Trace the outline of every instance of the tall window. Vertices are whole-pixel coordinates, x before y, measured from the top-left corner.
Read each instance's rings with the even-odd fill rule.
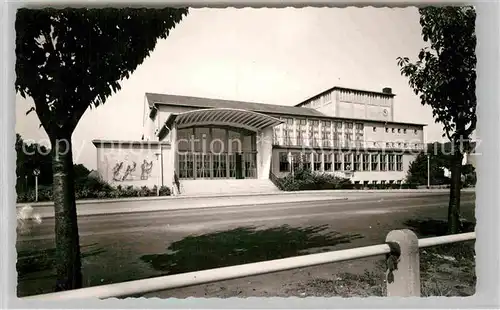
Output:
[[[363,170],[365,171],[369,171],[370,169],[370,159],[369,154],[363,154]]]
[[[227,170],[226,169],[226,158],[225,154],[213,154],[211,155],[212,159],[212,173],[213,177],[218,178],[225,178]]]
[[[297,135],[296,145],[307,145],[306,142],[307,137],[306,132],[307,120],[305,119],[298,119],[297,122],[298,122]]]
[[[312,147],[316,147],[320,146],[319,141],[319,120],[310,120],[309,123],[310,127],[309,128],[310,145],[314,146]]]
[[[187,154],[179,154],[179,178],[193,178],[194,176],[194,167],[193,156],[192,152]]]
[[[326,93],[324,96],[324,102],[327,103],[331,101],[331,93]]]
[[[301,153],[297,152],[293,152],[292,154],[291,152],[292,161],[292,165],[293,171],[297,171],[300,168],[301,164]]]
[[[324,156],[324,171],[327,172],[332,171],[332,153],[325,153]]]
[[[338,121],[334,122],[334,131],[333,144],[334,148],[339,148],[341,144],[342,136],[342,122],[336,122]]]
[[[314,161],[313,165],[314,171],[319,171],[321,170],[322,162],[322,154],[320,153],[314,153]]]
[[[397,171],[403,171],[403,155],[396,155],[396,167]]]
[[[331,139],[332,138],[331,123],[330,121],[322,121],[322,147],[330,147],[332,146]]]
[[[349,154],[344,154],[344,171],[350,171],[352,168],[352,154],[348,153]]]
[[[281,145],[280,141],[282,137],[282,133],[281,135],[282,129],[282,125],[281,124],[277,126],[274,126],[273,129],[273,134],[274,132],[273,139],[273,144],[276,145]]]
[[[360,171],[361,169],[361,154],[354,154],[354,171]]]
[[[390,171],[394,171],[395,169],[395,155],[393,154],[389,154],[388,157],[388,170]]]
[[[345,124],[344,143],[344,147],[349,147],[352,145],[353,137],[353,123],[351,122],[346,122]]]
[[[307,170],[311,170],[311,153],[307,152],[302,154],[302,160],[303,168]]]
[[[362,123],[356,123],[355,126],[355,143],[356,147],[362,147],[364,139],[364,124]]]
[[[379,161],[378,158],[378,154],[371,154],[371,170],[373,171],[377,171],[378,169],[378,165]]]
[[[284,131],[284,144],[289,146],[291,145],[295,145],[293,144],[294,126],[294,120],[291,118],[287,118],[286,121]]]
[[[335,153],[334,156],[334,170],[337,171],[341,171],[342,169],[342,155],[339,153]]]
[[[387,155],[385,154],[380,154],[380,170],[383,171],[387,171]]]
[[[279,155],[279,171],[282,172],[286,172],[290,171],[290,164],[288,158],[288,153],[286,152],[280,152]]]

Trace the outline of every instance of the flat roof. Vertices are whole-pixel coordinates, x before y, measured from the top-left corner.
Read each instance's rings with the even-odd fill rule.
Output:
[[[308,108],[291,106],[266,104],[262,103],[238,101],[198,97],[152,93],[146,93],[146,98],[151,109],[157,105],[166,105],[182,107],[188,107],[204,109],[222,108],[229,109],[242,109],[256,112],[281,116],[307,117],[328,120],[348,120],[378,123],[395,124],[419,126],[427,126],[427,124],[388,121],[365,119],[347,118],[335,116],[330,116],[312,108]]]
[[[297,107],[307,102],[323,95],[328,92],[330,92],[334,90],[341,90],[354,92],[358,92],[368,94],[383,96],[389,97],[393,97],[396,95],[391,93],[386,93],[377,91],[373,91],[358,89],[342,87],[336,86],[334,86],[317,94],[295,105]]]

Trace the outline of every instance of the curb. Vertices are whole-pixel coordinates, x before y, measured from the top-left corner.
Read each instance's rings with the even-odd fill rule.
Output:
[[[361,193],[365,194],[384,193],[438,193],[449,192],[449,189],[390,189],[386,190],[316,190],[294,191],[265,192],[263,193],[245,193],[201,195],[179,196],[168,196],[138,197],[111,199],[99,199],[79,200],[75,203],[79,205],[109,203],[134,202],[141,201],[173,200],[182,199],[199,199],[206,198],[211,199],[218,198],[243,197],[282,195],[298,195],[298,196],[310,194],[333,194],[337,193],[340,194]],[[17,208],[22,207],[25,205],[29,205],[33,207],[44,207],[53,206],[53,202],[47,202],[31,203],[28,202],[24,203],[16,203]],[[474,189],[462,189],[462,192],[474,192]]]

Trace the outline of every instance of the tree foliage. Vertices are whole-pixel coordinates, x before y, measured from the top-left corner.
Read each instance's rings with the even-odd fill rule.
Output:
[[[444,129],[443,136],[447,136],[450,141],[457,141],[461,138],[467,140],[475,129],[477,120],[476,113],[476,96],[475,92],[476,72],[476,60],[475,49],[476,45],[475,26],[476,13],[473,7],[453,7],[425,7],[419,9],[423,40],[430,45],[420,51],[416,62],[411,63],[408,57],[398,57],[398,64],[401,68],[401,73],[409,79],[409,83],[423,104],[431,107],[435,121],[442,124]]]
[[[463,152],[471,150],[470,138],[477,125],[475,85],[476,75],[476,60],[475,49],[476,45],[475,26],[476,13],[474,8],[469,6],[457,7],[447,7],[424,7],[419,9],[423,40],[430,45],[421,50],[418,55],[418,59],[413,63],[406,57],[401,57],[397,59],[402,74],[409,79],[409,84],[422,103],[431,107],[435,121],[443,125],[444,134],[451,142],[454,150],[452,155],[451,172],[450,201],[448,211],[448,229],[450,233],[457,233],[460,226],[460,197],[461,175]]]
[[[424,153],[420,153],[413,162],[412,161],[409,167],[406,180],[406,183],[418,185],[427,185],[428,178],[427,174],[427,155]],[[442,164],[437,156],[431,156],[429,159],[430,180],[430,185],[440,185],[449,184],[449,179],[444,176],[444,169],[442,169],[446,166]]]
[[[26,143],[20,134],[16,134],[16,143],[15,147],[16,153],[16,174],[17,178],[16,189],[18,191],[25,191],[28,189],[34,188],[35,182],[33,172],[37,168],[40,172],[38,179],[38,184],[42,186],[50,186],[53,182],[51,149],[37,143]],[[74,172],[75,180],[86,178],[89,174],[90,170],[82,164],[74,164]]]
[[[166,38],[171,30],[187,13],[187,9],[175,9],[171,8],[159,9],[119,9],[115,8],[93,9],[82,8],[52,9],[48,8],[40,10],[23,8],[18,11],[15,25],[16,33],[16,90],[24,97],[29,96],[34,99],[35,106],[32,110],[36,111],[44,128],[50,136],[54,136],[60,127],[72,132],[82,116],[89,106],[99,107],[114,92],[120,90],[120,81],[130,75],[152,51],[156,45],[158,38]]]
[[[35,143],[26,143],[23,139],[20,134],[16,134],[16,141],[15,145],[16,155],[16,174],[17,178],[16,187],[17,192],[24,191],[30,188],[34,187],[35,179],[34,181],[33,171],[38,168],[40,172],[38,179],[40,185],[52,185],[52,159],[50,155],[50,150],[46,146]]]
[[[187,13],[187,9],[183,8],[148,9],[130,8],[117,9],[113,8],[95,9],[80,8],[52,9],[28,9],[24,8],[17,11],[15,24],[16,36],[16,91],[24,97],[31,96],[35,104],[28,112],[35,111],[51,142],[52,153],[53,191],[55,218],[57,277],[56,290],[78,289],[82,284],[79,239],[75,199],[73,159],[72,155],[71,136],[79,121],[87,109],[103,104],[109,96],[120,89],[120,81],[128,77],[154,49],[159,38],[165,39],[171,30]]]

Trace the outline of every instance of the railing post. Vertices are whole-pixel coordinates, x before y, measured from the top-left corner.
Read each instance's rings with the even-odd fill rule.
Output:
[[[397,247],[397,253],[392,252],[388,257],[389,261],[392,254],[394,258],[398,256],[397,263],[394,267],[397,268],[392,271],[392,276],[389,275],[390,263],[388,264],[389,268],[386,272],[387,294],[388,297],[394,296],[397,297],[420,297],[420,275],[419,256],[418,237],[411,230],[405,229],[401,230],[394,230],[389,233],[386,238],[386,242]]]

